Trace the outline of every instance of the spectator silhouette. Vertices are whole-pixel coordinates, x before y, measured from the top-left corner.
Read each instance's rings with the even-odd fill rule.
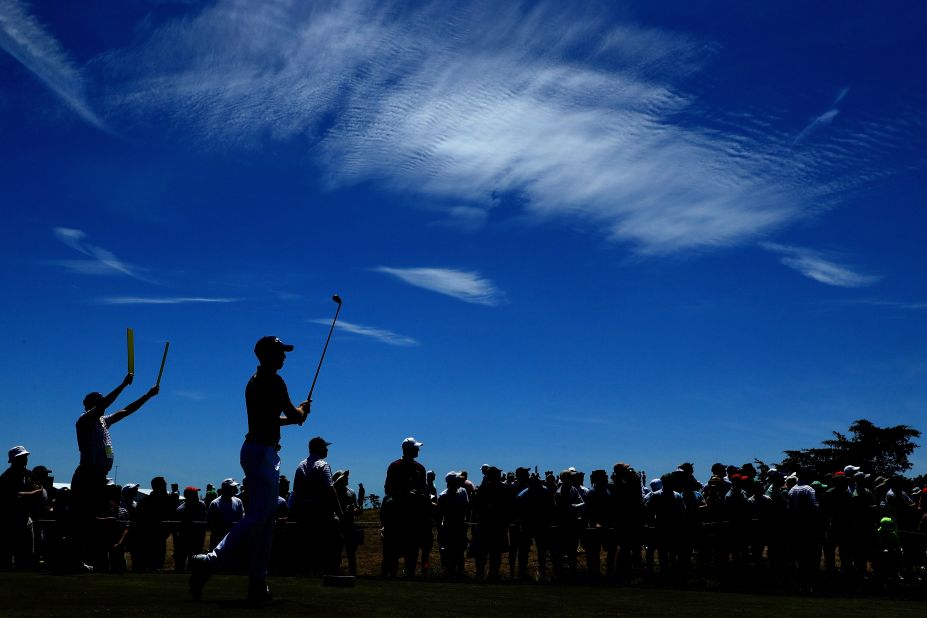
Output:
[[[308,444],[309,456],[300,463],[295,472],[291,500],[291,515],[294,520],[300,523],[302,554],[308,558],[310,570],[330,574],[336,572],[341,546],[339,519],[343,514],[334,486],[331,468],[324,458],[328,456],[328,447],[332,444],[318,436],[311,439]]]
[[[611,577],[614,572],[617,548],[617,543],[615,531],[618,517],[616,499],[608,482],[608,476],[605,470],[593,470],[590,476],[592,487],[585,499],[588,521],[583,540],[583,546],[586,552],[587,569],[590,575],[597,577],[601,575],[600,555],[603,548],[606,552],[606,575]]]
[[[334,472],[333,483],[337,494],[337,498],[343,513],[340,519],[341,537],[343,541],[343,546],[347,561],[349,575],[357,575],[356,552],[358,544],[360,529],[354,528],[355,517],[360,511],[356,495],[349,487],[349,470],[339,471]]]
[[[648,549],[652,551],[656,550],[659,555],[660,574],[664,576],[674,574],[680,567],[681,532],[685,515],[685,505],[682,495],[675,491],[675,477],[672,473],[661,476],[658,484],[651,481],[652,493],[648,496],[647,506],[652,526],[651,537]]]
[[[611,479],[611,488],[616,504],[617,515],[616,528],[616,541],[618,548],[615,564],[616,575],[620,579],[626,579],[633,568],[637,568],[640,562],[643,528],[643,500],[641,478],[629,464],[619,462],[614,464]]]
[[[166,540],[170,533],[163,522],[175,519],[177,506],[176,497],[167,491],[167,484],[164,477],[158,476],[151,479],[151,492],[139,503],[132,525],[132,558],[134,571],[153,572],[163,568],[166,554]]]
[[[33,522],[29,516],[33,504],[41,501],[43,493],[41,488],[36,488],[32,481],[31,472],[27,467],[29,452],[22,446],[15,446],[8,451],[9,468],[0,475],[0,568],[8,568],[12,565],[18,569],[29,568],[32,564],[34,545]]]
[[[176,508],[176,518],[179,522],[179,527],[175,537],[174,552],[175,571],[181,571],[185,570],[187,562],[193,556],[203,552],[206,531],[207,507],[205,502],[199,499],[199,487],[188,486],[184,489],[183,500]]]
[[[436,474],[433,470],[428,470],[426,474],[426,482],[429,496],[432,501],[436,501],[438,493],[435,484]]]
[[[554,521],[554,511],[555,505],[554,496],[538,475],[534,474],[529,477],[528,486],[517,495],[515,503],[515,519],[519,529],[518,578],[524,581],[528,576],[528,556],[532,543],[535,545],[538,565],[538,575],[543,581],[548,578],[547,568],[549,547],[551,542],[551,527]]]
[[[465,555],[467,543],[467,518],[469,510],[469,496],[466,490],[462,486],[462,480],[457,472],[452,471],[447,473],[445,477],[446,489],[441,492],[437,499],[437,513],[438,541],[441,564],[446,575],[453,577],[463,575]]]
[[[561,472],[560,477],[561,484],[556,493],[557,517],[556,555],[553,564],[555,573],[559,578],[576,576],[578,543],[585,526],[585,504],[579,489],[581,479],[579,474],[573,469],[568,469]]]
[[[210,535],[210,551],[214,549],[225,536],[231,531],[232,527],[243,519],[245,513],[243,503],[237,496],[239,489],[239,484],[231,478],[227,478],[221,483],[217,499],[211,502],[207,510],[206,520]]]
[[[511,514],[511,494],[507,487],[502,484],[500,478],[500,470],[494,466],[487,466],[483,479],[474,497],[472,509],[472,516],[474,524],[472,544],[477,578],[482,579],[486,574],[487,560],[489,579],[498,579],[502,552],[506,547],[508,526]]]
[[[794,474],[787,477],[786,482],[792,485],[788,494],[788,509],[791,528],[790,540],[792,561],[796,568],[799,588],[799,592],[812,593],[821,559],[821,515],[815,491],[806,480],[810,474],[805,470],[801,474]]]
[[[46,525],[48,521],[54,519],[53,509],[58,491],[54,486],[54,480],[53,471],[42,465],[32,468],[32,485],[34,489],[42,491],[35,493],[35,499],[28,500],[29,515],[33,522],[33,529],[35,549],[33,558],[35,564],[44,564],[55,549],[55,530],[49,529]]]
[[[72,479],[70,496],[73,530],[71,536],[76,542],[74,564],[77,568],[87,570],[82,563],[87,548],[82,541],[92,538],[95,526],[95,518],[107,505],[107,475],[113,466],[115,453],[110,433],[110,428],[136,411],[160,391],[155,385],[147,393],[124,408],[112,414],[105,414],[107,409],[133,380],[133,374],[128,374],[119,386],[105,396],[98,392],[90,392],[83,400],[84,412],[75,423],[80,460]]]
[[[218,493],[212,483],[207,483],[205,492],[203,500],[208,509],[208,507],[212,501],[218,498]]]
[[[524,467],[518,467],[514,473],[507,474],[506,485],[509,493],[508,532],[509,536],[508,543],[508,553],[509,575],[510,580],[515,580],[518,555],[521,547],[520,528],[516,521],[515,500],[520,492],[527,489],[530,470]]]
[[[93,564],[95,571],[109,571],[120,574],[125,572],[126,568],[125,552],[130,526],[129,513],[121,504],[121,487],[110,482],[106,487],[108,501],[106,509],[98,516],[96,529],[97,533],[95,543],[96,551]]]
[[[399,557],[403,556],[405,576],[414,577],[419,549],[423,544],[423,535],[431,536],[431,508],[426,481],[426,471],[423,465],[416,461],[423,443],[417,441],[411,436],[402,441],[402,457],[388,466],[384,488],[384,501],[381,512],[383,543],[383,555],[382,574],[390,576],[397,576]]]

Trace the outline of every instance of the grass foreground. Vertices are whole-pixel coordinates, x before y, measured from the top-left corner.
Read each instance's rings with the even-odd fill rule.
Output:
[[[68,575],[0,572],[0,612],[5,616],[174,615],[206,616],[265,615],[271,616],[312,615],[400,616],[407,615],[504,615],[563,616],[582,615],[639,616],[643,615],[856,616],[924,616],[927,610],[924,602],[881,598],[808,597],[683,590],[651,587],[617,587],[452,583],[359,578],[353,588],[324,587],[319,579],[279,576],[270,579],[274,602],[256,609],[243,603],[247,578],[220,574],[211,579],[200,602],[191,601],[188,591],[188,577],[182,574]]]

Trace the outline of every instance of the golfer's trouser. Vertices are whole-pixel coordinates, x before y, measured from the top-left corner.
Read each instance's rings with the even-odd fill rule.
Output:
[[[233,564],[242,551],[249,551],[249,576],[262,579],[266,576],[273,536],[277,505],[280,460],[275,448],[245,441],[241,450],[240,461],[246,479],[249,502],[243,518],[225,537],[208,556],[212,567],[219,568]]]

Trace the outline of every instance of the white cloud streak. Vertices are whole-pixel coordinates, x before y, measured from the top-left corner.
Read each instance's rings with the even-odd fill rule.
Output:
[[[356,324],[342,320],[336,323],[336,328],[354,334],[374,339],[390,345],[402,347],[412,347],[420,345],[418,341],[410,337],[398,334],[388,330]],[[312,319],[311,322],[316,324],[329,325],[331,321],[324,319]]]
[[[882,277],[857,272],[849,267],[837,263],[828,257],[817,251],[804,248],[765,242],[760,245],[765,249],[779,255],[781,263],[818,282],[833,286],[853,288],[866,287],[878,282]]]
[[[60,241],[74,250],[88,257],[86,260],[60,260],[52,262],[79,274],[98,275],[104,275],[123,274],[144,281],[151,281],[141,274],[140,269],[119,259],[110,251],[86,241],[87,237],[86,233],[79,229],[56,227],[53,231],[54,236]]]
[[[923,310],[927,310],[927,301],[917,302],[902,301],[878,299],[855,299],[851,300],[842,301],[843,304],[847,304],[864,305],[886,307],[904,310],[918,311]]]
[[[100,304],[113,305],[168,305],[191,304],[219,304],[240,302],[243,299],[235,298],[188,297],[126,297],[106,297],[99,300]]]
[[[809,135],[823,126],[831,123],[840,112],[840,110],[837,106],[845,97],[849,93],[849,88],[842,88],[828,110],[815,118],[807,125],[803,128],[795,138],[793,143],[798,143]]]
[[[597,425],[609,425],[613,424],[613,421],[609,419],[600,417],[582,416],[558,415],[545,414],[541,417],[557,423],[577,424],[575,423]]]
[[[414,4],[352,0],[331,3],[278,0],[258,3],[228,0],[162,26],[143,44],[99,57],[97,67],[106,80],[105,109],[114,122],[149,124],[152,120],[198,138],[205,147],[223,149],[234,144],[259,148],[269,139],[302,141],[327,172],[330,187],[372,181],[383,187],[447,204],[447,218],[473,230],[482,226],[497,195],[512,196],[531,221],[579,220],[644,255],[735,245],[760,237],[818,209],[829,197],[871,177],[865,157],[885,147],[886,122],[857,125],[855,133],[796,151],[796,142],[815,127],[832,122],[846,90],[796,138],[762,113],[706,110],[698,98],[675,84],[701,70],[718,50],[712,43],[603,17],[586,3],[510,3],[486,2]]]
[[[476,272],[442,268],[421,267],[417,268],[396,268],[381,266],[371,270],[393,276],[408,284],[455,298],[469,303],[493,306],[500,304],[503,298],[502,292],[497,289],[491,281],[482,277]]]
[[[108,131],[107,127],[91,108],[84,94],[84,84],[80,72],[74,67],[67,54],[58,42],[28,11],[21,2],[14,0],[0,0],[0,47],[24,66],[58,97],[63,103],[87,123],[99,129]]]

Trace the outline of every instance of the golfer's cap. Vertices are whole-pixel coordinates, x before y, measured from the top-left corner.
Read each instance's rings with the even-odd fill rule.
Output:
[[[453,470],[448,472],[445,476],[445,482],[449,482],[460,479],[459,473]]]
[[[233,488],[237,489],[239,485],[235,480],[231,478],[227,478],[222,481],[221,485],[221,489]]]
[[[188,492],[196,492],[200,491],[200,488],[192,486],[189,486],[185,487],[184,491],[185,495]]]
[[[412,447],[419,448],[423,446],[423,442],[418,442],[415,438],[410,436],[403,440],[402,445],[403,449]]]
[[[33,468],[32,472],[34,476],[40,475],[44,475],[51,476],[53,473],[53,471],[42,465],[38,465]]]
[[[332,480],[333,484],[337,484],[341,479],[348,476],[349,471],[341,470],[337,470],[332,476]]]
[[[30,453],[24,446],[18,445],[11,448],[8,452],[8,459],[9,463],[13,463],[14,460],[20,456],[29,455]]]
[[[844,474],[848,476],[854,475],[860,471],[860,467],[851,465],[847,465],[843,470]]]
[[[258,340],[254,348],[255,355],[259,357],[271,352],[281,351],[288,352],[293,350],[294,346],[283,343],[280,339],[274,336],[265,336]]]
[[[309,441],[308,446],[310,450],[316,450],[323,447],[329,447],[332,443],[328,442],[320,436],[316,436]]]

